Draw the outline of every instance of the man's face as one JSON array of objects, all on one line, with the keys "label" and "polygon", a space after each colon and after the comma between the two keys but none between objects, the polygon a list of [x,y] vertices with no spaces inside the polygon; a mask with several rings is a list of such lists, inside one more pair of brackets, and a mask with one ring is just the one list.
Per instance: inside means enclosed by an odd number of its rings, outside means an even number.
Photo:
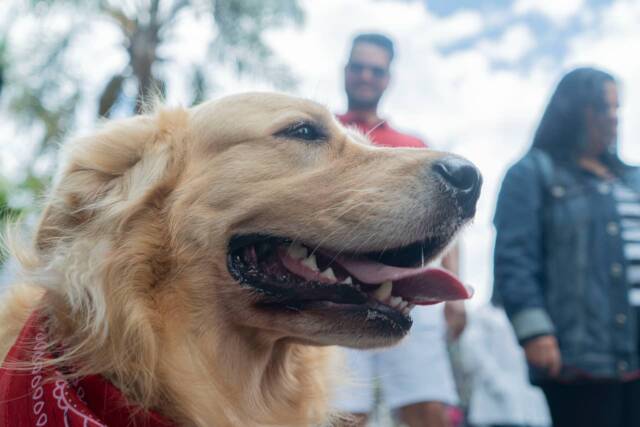
[{"label": "man's face", "polygon": [[345,90],[351,107],[374,110],[387,87],[389,82],[389,72],[390,60],[388,52],[382,47],[370,43],[360,42],[354,45],[348,62],[345,68]]}]

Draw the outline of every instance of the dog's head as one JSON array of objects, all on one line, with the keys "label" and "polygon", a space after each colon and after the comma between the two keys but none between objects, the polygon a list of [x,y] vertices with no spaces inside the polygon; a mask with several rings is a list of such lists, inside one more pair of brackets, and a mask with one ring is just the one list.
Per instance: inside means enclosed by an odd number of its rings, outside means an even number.
[{"label": "dog's head", "polygon": [[216,330],[222,321],[231,328],[259,331],[275,338],[289,338],[310,343],[370,347],[392,344],[406,334],[411,325],[409,306],[468,297],[468,291],[456,279],[437,269],[421,268],[439,256],[462,225],[473,216],[482,179],[471,163],[453,155],[424,149],[391,149],[374,147],[362,136],[341,126],[325,108],[305,100],[277,94],[244,94],[206,103],[189,110],[167,111],[108,124],[99,134],[79,140],[68,148],[68,162],[46,210],[37,235],[37,247],[50,267],[62,272],[62,295],[67,303],[92,315],[96,323],[136,317],[138,327],[158,328],[179,324],[186,333]]}]

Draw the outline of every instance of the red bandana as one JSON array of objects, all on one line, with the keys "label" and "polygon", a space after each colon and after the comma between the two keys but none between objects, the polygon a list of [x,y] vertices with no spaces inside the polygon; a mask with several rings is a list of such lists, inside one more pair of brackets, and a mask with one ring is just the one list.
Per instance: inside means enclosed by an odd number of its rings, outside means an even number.
[{"label": "red bandana", "polygon": [[[9,352],[4,363],[0,369],[0,427],[31,427],[35,426],[70,427],[122,427],[126,426],[147,427],[169,427],[173,425],[155,413],[142,411],[138,408],[127,404],[123,395],[109,382],[101,376],[93,375],[73,380],[62,379],[60,371],[44,365],[44,361],[51,359],[52,355],[47,352],[46,331],[37,315],[33,314],[23,328],[18,339]],[[31,362],[31,369],[17,368],[11,362]]]}]

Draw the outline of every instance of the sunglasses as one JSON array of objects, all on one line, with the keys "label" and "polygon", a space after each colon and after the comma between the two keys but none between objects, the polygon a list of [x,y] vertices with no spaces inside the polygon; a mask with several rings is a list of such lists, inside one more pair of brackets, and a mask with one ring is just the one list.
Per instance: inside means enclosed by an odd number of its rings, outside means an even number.
[{"label": "sunglasses", "polygon": [[382,67],[376,66],[367,65],[359,63],[353,62],[347,63],[347,71],[354,74],[362,74],[365,70],[369,70],[374,78],[380,79],[386,77],[388,73],[387,69]]}]

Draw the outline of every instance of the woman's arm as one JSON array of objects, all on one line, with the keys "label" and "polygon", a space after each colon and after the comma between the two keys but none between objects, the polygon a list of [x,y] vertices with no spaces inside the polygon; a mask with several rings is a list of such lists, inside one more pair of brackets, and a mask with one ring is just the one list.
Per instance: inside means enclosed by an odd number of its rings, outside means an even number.
[{"label": "woman's arm", "polygon": [[544,192],[542,181],[537,170],[535,161],[531,156],[527,156],[509,169],[503,181],[498,199],[494,221],[496,229],[496,238],[494,256],[494,286],[514,327],[518,340],[522,342],[538,336],[554,334],[554,327],[546,310],[542,285],[544,266],[542,236],[542,223]]}]

